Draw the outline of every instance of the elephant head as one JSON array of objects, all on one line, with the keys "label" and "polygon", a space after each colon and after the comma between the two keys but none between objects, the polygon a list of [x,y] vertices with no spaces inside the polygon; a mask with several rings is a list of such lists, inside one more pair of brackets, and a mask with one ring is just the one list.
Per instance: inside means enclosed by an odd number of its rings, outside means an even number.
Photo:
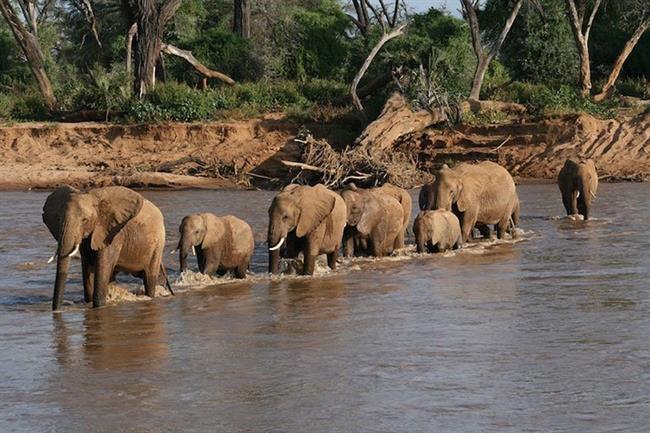
[{"label": "elephant head", "polygon": [[429,210],[433,209],[435,198],[434,190],[434,186],[435,178],[433,182],[429,183],[422,186],[420,190],[418,198],[418,202],[420,210]]},{"label": "elephant head", "polygon": [[196,255],[195,247],[199,246],[203,249],[210,248],[216,245],[221,233],[219,233],[221,229],[216,222],[217,218],[210,214],[194,214],[184,217],[179,228],[180,236],[179,242],[177,248],[179,252],[180,269],[181,273],[187,269],[187,258],[190,251]]},{"label": "elephant head", "polygon": [[364,235],[368,235],[372,229],[381,217],[381,208],[376,200],[370,191],[365,191],[358,188],[353,184],[349,184],[341,193],[346,205],[347,213],[347,217],[346,221],[347,225],[356,228],[358,232]]},{"label": "elephant head", "polygon": [[52,307],[54,311],[59,309],[63,299],[63,295],[71,256],[79,251],[82,241],[88,239],[90,248],[95,251],[101,250],[110,244],[114,238],[129,220],[137,215],[142,207],[144,198],[139,194],[124,187],[111,187],[95,189],[87,193],[82,193],[70,187],[62,187],[50,194],[46,200],[43,210],[43,221],[58,243],[57,255],[57,269]]},{"label": "elephant head", "polygon": [[414,222],[413,227],[413,231],[415,236],[417,253],[422,253],[426,252],[425,247],[428,241],[427,235],[429,237],[426,221],[425,214],[421,211],[417,216]]},{"label": "elephant head", "polygon": [[268,241],[270,257],[269,264],[269,271],[274,274],[279,272],[280,249],[286,240],[289,233],[294,232],[297,238],[303,238],[315,230],[331,213],[335,205],[335,198],[323,185],[314,186],[290,185],[274,198],[269,209],[269,224],[267,241]]}]

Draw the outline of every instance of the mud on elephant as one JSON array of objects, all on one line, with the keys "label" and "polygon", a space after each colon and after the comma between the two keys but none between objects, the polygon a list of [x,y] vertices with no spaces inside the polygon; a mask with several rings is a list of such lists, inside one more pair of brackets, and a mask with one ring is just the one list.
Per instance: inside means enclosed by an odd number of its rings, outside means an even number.
[{"label": "mud on elephant", "polygon": [[585,220],[589,220],[592,201],[596,196],[598,185],[598,177],[594,161],[590,159],[567,159],[558,176],[558,185],[562,195],[562,200],[568,216],[579,214],[583,216]]},{"label": "mud on elephant", "polygon": [[106,304],[108,284],[115,272],[121,271],[143,278],[146,295],[154,298],[159,276],[167,277],[161,262],[165,240],[165,231],[163,217],[159,209],[139,194],[125,187],[110,187],[94,189],[84,193],[69,187],[62,187],[49,195],[43,208],[43,220],[58,244],[56,255],[57,267],[52,306],[54,311],[61,307],[71,257],[79,251],[81,258],[85,302],[92,301],[95,308]]},{"label": "mud on elephant", "polygon": [[379,189],[361,189],[352,184],[344,189],[341,193],[347,209],[346,226],[344,233],[344,252],[346,256],[359,255],[364,252],[377,257],[381,257],[394,251],[399,240],[403,243],[404,230],[403,223],[403,207],[393,196],[384,193]]},{"label": "mud on elephant", "polygon": [[190,251],[196,254],[199,272],[210,275],[216,272],[221,275],[232,270],[237,278],[245,278],[254,249],[254,241],[252,229],[245,221],[230,215],[219,217],[211,213],[198,213],[184,217],[179,228],[180,236],[178,247],[180,267],[181,273],[187,269],[187,259]]},{"label": "mud on elephant", "polygon": [[346,207],[344,201],[339,195],[320,184],[313,187],[293,184],[284,188],[273,200],[269,209],[268,245],[269,249],[269,272],[279,274],[281,256],[295,258],[302,250],[304,258],[303,275],[313,275],[316,257],[321,254],[327,254],[328,264],[331,269],[335,269],[346,221]]}]

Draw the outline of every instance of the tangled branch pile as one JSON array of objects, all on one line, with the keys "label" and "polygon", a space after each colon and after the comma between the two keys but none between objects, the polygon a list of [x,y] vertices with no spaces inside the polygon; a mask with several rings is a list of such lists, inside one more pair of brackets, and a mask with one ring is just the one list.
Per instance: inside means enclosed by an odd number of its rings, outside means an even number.
[{"label": "tangled branch pile", "polygon": [[339,188],[351,182],[364,186],[374,186],[389,182],[398,186],[407,188],[424,183],[429,180],[431,174],[419,170],[416,158],[400,151],[371,149],[367,146],[348,147],[340,153],[334,150],[328,142],[307,136],[306,140],[299,140],[303,145],[301,156],[302,163],[283,161],[285,165],[298,170],[291,182],[310,184],[320,183],[333,188]]}]

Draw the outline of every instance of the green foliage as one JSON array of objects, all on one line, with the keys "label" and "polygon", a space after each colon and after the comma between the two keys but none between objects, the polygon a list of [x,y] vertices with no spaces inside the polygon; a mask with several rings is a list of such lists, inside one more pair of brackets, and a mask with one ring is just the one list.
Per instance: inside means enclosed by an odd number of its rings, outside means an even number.
[{"label": "green foliage", "polygon": [[485,75],[483,85],[481,91],[481,99],[490,99],[494,93],[511,81],[508,71],[499,61],[495,59],[489,65]]},{"label": "green foliage", "polygon": [[20,97],[14,96],[14,101],[10,117],[17,120],[44,120],[48,118],[49,114],[44,104],[41,94],[35,89],[30,89],[29,91]]},{"label": "green foliage", "polygon": [[0,93],[0,120],[8,120],[12,118],[12,114],[14,106],[14,98],[6,94]]},{"label": "green foliage", "polygon": [[487,110],[476,113],[469,111],[463,114],[463,122],[467,124],[473,125],[496,124],[502,123],[507,120],[507,114],[501,111],[495,110]]},{"label": "green foliage", "polygon": [[300,84],[299,89],[300,93],[309,101],[320,104],[327,104],[345,97],[349,92],[349,87],[347,84],[332,80],[318,79],[313,79]]},{"label": "green foliage", "polygon": [[616,89],[621,95],[628,96],[636,97],[644,99],[650,99],[650,81],[644,77],[637,79],[629,78],[618,81],[616,85]]}]

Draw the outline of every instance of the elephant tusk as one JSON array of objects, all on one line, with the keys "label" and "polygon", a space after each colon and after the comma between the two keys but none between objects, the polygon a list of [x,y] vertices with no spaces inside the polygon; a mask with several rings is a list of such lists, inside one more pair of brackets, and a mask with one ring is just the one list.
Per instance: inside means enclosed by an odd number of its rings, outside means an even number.
[{"label": "elephant tusk", "polygon": [[281,247],[285,240],[285,237],[282,237],[280,241],[274,246],[273,247],[269,247],[269,251],[273,251],[277,250]]},{"label": "elephant tusk", "polygon": [[177,253],[177,250],[175,249],[171,251],[170,254],[173,255]]},{"label": "elephant tusk", "polygon": [[580,193],[578,190],[576,198],[579,198],[580,197]]},{"label": "elephant tusk", "polygon": [[590,191],[591,196],[594,198],[596,198],[596,195],[592,192],[594,191]]},{"label": "elephant tusk", "polygon": [[192,252],[193,256],[196,256],[196,253],[195,246],[192,246]]},{"label": "elephant tusk", "polygon": [[50,257],[47,262],[49,264],[53,262],[57,258],[58,254],[59,253],[56,253]]},{"label": "elephant tusk", "polygon": [[80,248],[80,244],[77,244],[75,248],[71,253],[64,257],[70,257],[74,256],[78,253]]}]

